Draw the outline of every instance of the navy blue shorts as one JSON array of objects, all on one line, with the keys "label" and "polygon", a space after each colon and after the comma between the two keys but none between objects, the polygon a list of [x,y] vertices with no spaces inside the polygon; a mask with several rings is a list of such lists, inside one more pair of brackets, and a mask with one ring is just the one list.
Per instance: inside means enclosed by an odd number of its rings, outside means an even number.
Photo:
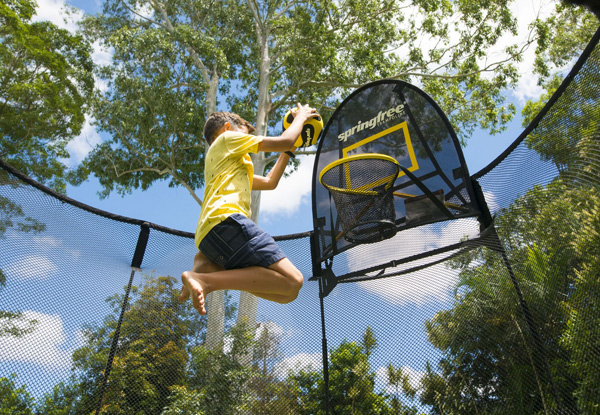
[{"label": "navy blue shorts", "polygon": [[234,214],[212,228],[200,243],[199,250],[210,260],[226,269],[245,268],[251,266],[258,266],[267,267],[286,257],[272,237],[260,228],[251,220],[240,214]]}]

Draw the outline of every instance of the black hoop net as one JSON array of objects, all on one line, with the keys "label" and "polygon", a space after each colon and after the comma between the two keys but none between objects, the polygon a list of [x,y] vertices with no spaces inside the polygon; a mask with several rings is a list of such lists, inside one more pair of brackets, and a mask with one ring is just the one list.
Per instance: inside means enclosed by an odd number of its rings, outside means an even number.
[{"label": "black hoop net", "polygon": [[335,203],[342,229],[341,233],[337,236],[338,240],[343,236],[346,240],[357,243],[366,243],[379,241],[392,237],[396,234],[394,201],[392,186],[400,170],[398,165],[392,158],[371,154],[345,160],[340,163],[326,167],[321,174],[321,182],[329,191]]}]

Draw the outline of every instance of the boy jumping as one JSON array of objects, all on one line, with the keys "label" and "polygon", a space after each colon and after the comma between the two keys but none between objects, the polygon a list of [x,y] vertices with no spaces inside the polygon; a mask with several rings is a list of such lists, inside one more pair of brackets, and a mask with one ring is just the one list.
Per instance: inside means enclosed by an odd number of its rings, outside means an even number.
[{"label": "boy jumping", "polygon": [[[276,188],[289,160],[289,150],[296,150],[293,146],[306,120],[318,116],[315,109],[300,104],[292,112],[295,121],[278,137],[267,137],[250,135],[255,129],[251,124],[236,114],[225,112],[217,112],[210,115],[206,122],[203,133],[210,147],[206,155],[205,168],[205,192],[195,236],[195,243],[199,250],[194,259],[193,270],[182,273],[183,286],[179,299],[182,303],[191,296],[194,308],[201,314],[206,314],[205,303],[206,295],[212,291],[230,289],[246,291],[261,298],[280,303],[289,303],[296,298],[303,283],[303,276],[281,250],[271,236],[249,219],[251,211],[251,190],[271,190]],[[266,176],[254,175],[252,162],[249,153],[260,152],[282,152],[274,166]]]}]

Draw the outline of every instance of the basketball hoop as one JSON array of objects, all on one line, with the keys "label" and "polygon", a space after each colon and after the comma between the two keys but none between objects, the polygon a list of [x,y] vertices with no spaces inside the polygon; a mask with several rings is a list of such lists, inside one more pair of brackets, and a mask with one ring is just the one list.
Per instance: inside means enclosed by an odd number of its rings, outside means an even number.
[{"label": "basketball hoop", "polygon": [[320,183],[330,192],[335,204],[342,231],[335,239],[339,240],[342,236],[348,241],[354,243],[372,243],[393,237],[396,233],[393,185],[400,171],[399,163],[393,158],[384,154],[366,153],[349,156],[334,161],[322,169],[319,178]]}]

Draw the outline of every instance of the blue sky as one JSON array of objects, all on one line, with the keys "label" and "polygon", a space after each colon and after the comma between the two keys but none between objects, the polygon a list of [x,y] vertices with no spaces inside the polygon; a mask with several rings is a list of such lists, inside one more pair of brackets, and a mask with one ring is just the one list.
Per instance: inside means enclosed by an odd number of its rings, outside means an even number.
[{"label": "blue sky", "polygon": [[[346,338],[359,341],[367,324],[376,327],[376,333],[387,333],[380,340],[386,348],[380,353],[404,356],[417,349],[429,355],[435,355],[435,351],[426,339],[423,323],[434,315],[449,298],[449,290],[454,280],[451,273],[445,280],[438,277],[444,273],[441,268],[433,267],[402,279],[391,279],[354,284],[344,284],[336,288],[326,300],[327,320],[343,329],[331,331],[330,345],[337,344]],[[200,208],[184,188],[169,189],[164,181],[145,191],[136,191],[125,197],[114,194],[100,201],[96,194],[99,189],[97,181],[93,179],[79,186],[68,188],[68,197],[109,212],[147,221],[180,230],[194,232]],[[312,156],[305,156],[298,172],[283,180],[277,190],[263,193],[259,224],[272,235],[279,235],[309,231],[312,227],[310,192],[312,177]],[[288,336],[301,329],[295,325],[299,316],[318,330],[320,326],[316,283],[306,282],[302,292],[302,299],[284,307],[266,302],[261,302],[258,316],[277,316],[276,327]],[[470,173],[474,174],[503,152],[522,130],[518,114],[505,133],[494,136],[477,130],[470,139],[464,153]],[[47,338],[46,346],[56,353],[49,360],[59,361],[65,351],[71,349],[69,342],[77,343],[66,320],[49,309],[26,310],[28,315],[43,322],[43,333],[37,333],[36,339]],[[526,62],[522,67],[523,79],[514,92],[507,92],[507,98],[521,108],[526,99],[537,98],[541,92],[534,81]],[[66,0],[38,0],[39,5],[37,19],[50,20],[57,24],[73,29],[76,23],[64,23],[60,12]],[[421,241],[423,247],[443,243],[451,230],[451,225],[435,231],[412,230],[398,237],[397,241],[406,238]],[[80,135],[70,147],[74,160],[80,160],[94,143],[102,139],[88,122]],[[318,367],[320,363],[320,342],[298,350],[291,345],[282,364],[288,366],[299,360],[311,361]],[[530,17],[554,3],[546,0],[520,2],[515,12],[520,16]],[[71,0],[66,3],[90,13],[99,11],[99,1]],[[422,361],[399,359],[397,365],[405,365],[416,380],[423,369]],[[403,316],[402,321],[378,320],[373,317],[388,314],[389,307],[398,307]],[[76,260],[77,250],[73,247],[63,247],[57,239],[46,239],[45,245],[69,251],[67,257]],[[40,363],[33,354],[23,356],[23,373],[30,373]],[[57,264],[45,262],[42,253],[36,257],[50,275],[58,269]],[[99,61],[109,59],[111,55],[97,49],[93,57]],[[356,310],[357,303],[370,305],[368,310]],[[13,344],[0,343],[5,349],[19,346],[18,342]],[[110,292],[96,292],[94,296],[106,298]],[[468,221],[460,225],[470,230],[474,225]],[[368,257],[369,248],[364,248],[360,257]],[[383,374],[384,367],[375,367],[376,372]],[[397,339],[395,344],[386,344],[387,339]],[[0,351],[0,377],[2,360],[6,358]],[[352,258],[348,257],[347,264],[352,269]],[[115,283],[114,289],[120,288],[119,283]]]}]

